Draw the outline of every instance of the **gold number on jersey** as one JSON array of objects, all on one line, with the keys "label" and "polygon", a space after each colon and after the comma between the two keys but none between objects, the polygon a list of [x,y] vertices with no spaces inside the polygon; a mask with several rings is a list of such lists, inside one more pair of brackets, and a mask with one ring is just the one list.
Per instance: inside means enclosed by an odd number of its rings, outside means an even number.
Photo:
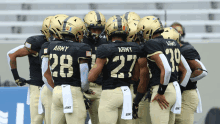
[{"label": "gold number on jersey", "polygon": [[[50,54],[50,59],[53,58],[54,59],[54,63],[51,65],[51,69],[54,70],[55,68],[58,64],[58,56],[55,54]],[[57,71],[53,71],[52,73],[53,78],[54,77],[58,77],[58,72]]]},{"label": "gold number on jersey", "polygon": [[[121,73],[117,74],[118,71],[125,66],[125,58],[122,54],[121,56],[116,56],[113,58],[113,62],[117,62],[117,61],[121,60],[121,61],[120,65],[116,67],[116,68],[111,71],[111,77],[115,77],[116,79],[116,77],[120,78],[124,78],[124,73]],[[135,62],[137,58],[137,56],[135,55],[127,55],[127,61],[131,61],[133,59],[132,65],[130,67],[129,72],[128,73],[130,78],[132,76],[131,72],[132,72]]]},{"label": "gold number on jersey", "polygon": [[92,57],[91,65],[91,69],[94,65],[96,60],[96,54],[92,54],[91,59]]},{"label": "gold number on jersey", "polygon": [[118,75],[118,78],[124,78],[124,73],[121,73],[117,74],[118,71],[124,66],[125,62],[125,58],[122,54],[121,56],[116,56],[113,58],[113,62],[117,62],[117,61],[121,60],[121,61],[120,65],[116,67],[116,68],[111,71],[111,77],[115,77],[115,79]]},{"label": "gold number on jersey", "polygon": [[[174,50],[176,63],[178,63],[179,65],[181,57],[180,52],[180,50],[178,49],[176,49]],[[176,67],[177,73],[179,70],[178,66],[177,65]]]},{"label": "gold number on jersey", "polygon": [[[67,77],[71,77],[73,74],[72,60],[73,60],[71,56],[69,55],[62,55],[60,58],[60,76],[64,78]],[[55,54],[50,54],[50,59],[52,58],[54,59],[54,63],[51,65],[51,69],[54,70],[55,68],[58,64],[58,56]],[[52,77],[53,76],[54,77],[58,77],[58,71],[53,71]],[[64,73],[64,69],[66,68],[68,69],[68,73]],[[64,63],[65,58],[67,61],[67,63]]]},{"label": "gold number on jersey", "polygon": [[166,49],[165,53],[166,51],[166,54],[169,54],[170,52],[171,56],[170,61],[172,64],[172,72],[176,71],[174,70],[176,69],[177,73],[179,70],[178,66],[175,67],[174,58],[175,58],[176,63],[178,63],[179,65],[180,61],[180,53],[179,49],[175,49],[173,52],[173,49],[169,48],[171,49]]},{"label": "gold number on jersey", "polygon": [[[62,55],[60,58],[60,76],[64,78],[67,77],[71,77],[73,74],[72,59],[73,58],[69,55]],[[68,73],[64,73],[64,68],[67,68],[68,69]],[[64,61],[66,58],[68,62],[66,65],[64,62]]]}]

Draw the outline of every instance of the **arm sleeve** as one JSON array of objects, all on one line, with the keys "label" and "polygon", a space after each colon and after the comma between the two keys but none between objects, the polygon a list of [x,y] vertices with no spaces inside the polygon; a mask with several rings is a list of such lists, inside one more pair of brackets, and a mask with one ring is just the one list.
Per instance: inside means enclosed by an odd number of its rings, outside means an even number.
[{"label": "arm sleeve", "polygon": [[53,91],[53,88],[48,84],[47,80],[44,76],[44,74],[48,68],[48,58],[44,57],[42,60],[41,71],[42,69],[42,78],[44,82],[48,88],[49,90]]},{"label": "arm sleeve", "polygon": [[168,85],[171,75],[171,68],[165,55],[164,54],[160,54],[159,56],[163,64],[165,71],[164,81],[163,85]]},{"label": "arm sleeve", "polygon": [[81,65],[80,63],[80,68],[81,82],[81,87],[84,92],[88,90],[89,88],[88,76],[89,68],[87,63],[82,63]]},{"label": "arm sleeve", "polygon": [[181,54],[181,60],[184,66],[187,71],[187,72],[181,84],[180,85],[184,87],[186,87],[188,83],[190,76],[192,72],[187,62],[183,56]]},{"label": "arm sleeve", "polygon": [[202,74],[201,74],[196,77],[190,78],[191,81],[194,82],[199,80],[205,77],[205,75],[206,77],[208,73],[205,67],[202,62],[197,59],[194,60],[196,61],[202,66],[202,70],[203,70]]},{"label": "arm sleeve", "polygon": [[108,58],[110,56],[110,52],[108,50],[107,45],[100,45],[97,49],[96,53],[96,57],[99,58]]},{"label": "arm sleeve", "polygon": [[30,49],[35,51],[39,51],[41,47],[42,46],[38,44],[38,40],[37,42],[36,39],[34,37],[31,37],[27,38],[27,39],[24,45],[26,45],[24,46]]},{"label": "arm sleeve", "polygon": [[20,46],[14,48],[9,51],[8,50],[7,57],[8,63],[10,70],[11,68],[10,63],[10,59],[9,54],[13,54],[14,53],[18,50],[24,47],[24,45],[20,45]]}]

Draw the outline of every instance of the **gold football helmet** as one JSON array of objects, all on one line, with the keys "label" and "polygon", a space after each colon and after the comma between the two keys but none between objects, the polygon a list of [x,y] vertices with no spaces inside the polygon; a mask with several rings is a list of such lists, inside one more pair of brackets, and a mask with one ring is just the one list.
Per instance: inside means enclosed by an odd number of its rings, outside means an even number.
[{"label": "gold football helmet", "polygon": [[[104,31],[104,29],[106,22],[105,16],[101,13],[96,11],[90,11],[89,13],[85,15],[84,20],[83,18],[86,28],[87,28],[86,33],[87,36],[91,38],[95,39],[99,38],[100,34],[102,34]],[[97,28],[101,30],[101,32],[99,33],[93,33],[91,32],[91,28]]]},{"label": "gold football helmet", "polygon": [[185,29],[180,23],[176,22],[175,22],[170,26],[176,29],[182,36],[183,38],[185,35]]},{"label": "gold football helmet", "polygon": [[69,17],[67,18],[62,22],[60,34],[63,35],[68,35],[74,37],[75,37],[76,41],[81,41],[83,38],[83,34],[86,29],[84,22],[78,17],[74,16],[75,17]]},{"label": "gold football helmet", "polygon": [[128,31],[129,29],[126,19],[121,16],[117,15],[113,15],[115,16],[110,17],[107,22],[105,26],[105,31],[107,39],[107,40],[111,40],[112,36],[113,35],[117,34],[121,35],[124,39],[126,42],[126,39],[129,33]]},{"label": "gold football helmet", "polygon": [[141,19],[139,15],[134,12],[126,12],[122,17],[126,19],[129,24],[131,21],[139,21]]},{"label": "gold football helmet", "polygon": [[142,40],[146,41],[150,39],[152,39],[153,34],[160,33],[162,33],[164,31],[163,26],[160,20],[159,19],[159,18],[152,16],[147,16],[143,18],[142,18],[138,24],[137,31],[140,36],[141,34],[142,39],[143,38]]},{"label": "gold football helmet", "polygon": [[176,40],[179,44],[180,42],[181,34],[177,32],[174,28],[170,27],[166,27],[168,28],[164,28],[164,32],[160,35],[162,35],[164,39],[171,39]]},{"label": "gold football helmet", "polygon": [[64,14],[59,14],[57,15],[56,15],[53,17],[51,19],[49,30],[51,34],[55,34],[59,39],[63,39],[62,38],[60,34],[61,28],[62,23],[68,16]]},{"label": "gold football helmet", "polygon": [[42,25],[42,29],[40,30],[43,35],[45,35],[46,38],[49,42],[50,35],[49,31],[50,21],[53,16],[49,16],[45,18]]},{"label": "gold football helmet", "polygon": [[140,21],[132,21],[128,23],[129,30],[129,34],[127,38],[127,42],[135,42],[137,37],[136,38],[137,30],[137,26],[139,22]]}]

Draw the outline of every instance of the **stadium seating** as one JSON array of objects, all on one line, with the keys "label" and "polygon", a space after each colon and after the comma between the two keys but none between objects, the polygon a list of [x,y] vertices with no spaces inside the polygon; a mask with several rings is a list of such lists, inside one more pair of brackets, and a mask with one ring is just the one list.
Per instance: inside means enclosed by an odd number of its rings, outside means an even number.
[{"label": "stadium seating", "polygon": [[91,10],[96,10],[102,12],[106,17],[106,19],[116,14],[121,15],[129,11],[133,11],[137,13],[142,17],[149,15],[154,15],[160,18],[165,25],[164,18],[165,20],[165,9],[167,14],[167,26],[171,25],[175,21],[182,23],[186,30],[186,40],[192,41],[196,39],[216,39],[220,38],[220,27],[220,20],[220,11],[219,7],[220,3],[220,0],[210,1],[212,0],[154,0],[150,1],[144,0],[114,0],[108,1],[92,0],[94,1],[86,0],[81,1],[69,0],[61,0],[63,1],[55,0],[51,1],[47,0],[0,0],[0,28],[2,29],[0,32],[0,40],[17,39],[24,39],[28,36],[36,34],[40,34],[41,25],[44,18],[50,15],[61,14],[66,14],[72,16],[77,16],[81,18],[87,13]]}]

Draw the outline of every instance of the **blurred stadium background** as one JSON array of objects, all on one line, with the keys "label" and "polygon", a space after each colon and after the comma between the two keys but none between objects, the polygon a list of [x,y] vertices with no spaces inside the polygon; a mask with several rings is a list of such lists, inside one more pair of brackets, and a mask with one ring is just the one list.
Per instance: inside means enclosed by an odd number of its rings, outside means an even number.
[{"label": "blurred stadium background", "polygon": [[[99,11],[105,15],[106,20],[113,15],[121,15],[128,11],[135,12],[142,17],[152,15],[159,17],[164,25],[165,13],[165,9],[167,13],[167,26],[170,26],[174,22],[180,22],[185,27],[186,35],[184,41],[190,42],[197,49],[201,56],[203,62],[209,72],[207,77],[198,82],[198,86],[202,100],[203,110],[203,114],[195,114],[195,124],[203,124],[208,111],[213,107],[219,107],[220,103],[219,94],[219,89],[220,85],[218,81],[220,66],[219,68],[220,38],[220,0],[0,0],[0,48],[1,50],[0,55],[1,59],[0,63],[0,84],[2,87],[15,86],[12,75],[7,64],[6,52],[19,45],[24,43],[27,37],[40,34],[41,24],[46,16],[58,14],[66,14],[70,16],[77,16],[83,19],[84,15],[90,11],[95,10]],[[27,57],[24,57],[17,60],[18,69],[20,76],[29,79],[29,65]]]}]

